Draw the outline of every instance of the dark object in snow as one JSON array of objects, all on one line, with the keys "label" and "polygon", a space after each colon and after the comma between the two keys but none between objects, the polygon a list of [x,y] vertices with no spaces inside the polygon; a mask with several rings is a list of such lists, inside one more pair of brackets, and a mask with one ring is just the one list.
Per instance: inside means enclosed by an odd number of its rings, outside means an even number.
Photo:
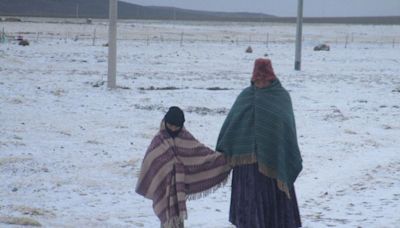
[{"label": "dark object in snow", "polygon": [[147,88],[141,87],[137,88],[140,90],[178,90],[182,88],[178,88],[173,86],[161,87],[157,87],[151,86]]},{"label": "dark object in snow", "polygon": [[4,21],[9,22],[19,22],[23,21],[19,18],[11,17],[7,18],[5,18]]},{"label": "dark object in snow", "polygon": [[266,52],[264,55],[265,57],[269,56]]},{"label": "dark object in snow", "polygon": [[24,46],[29,46],[29,41],[27,40],[20,40],[19,43],[19,45]]},{"label": "dark object in snow", "polygon": [[330,51],[330,46],[326,44],[320,44],[314,47],[314,51]]},{"label": "dark object in snow", "polygon": [[18,188],[14,187],[12,190],[12,192],[17,192],[18,190]]},{"label": "dark object in snow", "polygon": [[128,90],[131,89],[130,87],[126,86],[117,86],[117,88]]},{"label": "dark object in snow", "polygon": [[205,89],[209,90],[231,90],[228,88],[214,87],[209,87]]},{"label": "dark object in snow", "polygon": [[23,40],[23,36],[22,35],[18,35],[16,38],[17,41],[22,41]]},{"label": "dark object in snow", "polygon": [[391,91],[394,92],[400,93],[400,87],[397,88]]},{"label": "dark object in snow", "polygon": [[98,81],[94,83],[92,83],[92,87],[99,87],[104,85],[105,83],[105,81]]},{"label": "dark object in snow", "polygon": [[246,53],[252,53],[253,52],[253,48],[252,50],[251,46],[248,46],[247,50],[246,48]]},{"label": "dark object in snow", "polygon": [[92,24],[92,19],[91,18],[87,18],[86,21],[87,24]]}]

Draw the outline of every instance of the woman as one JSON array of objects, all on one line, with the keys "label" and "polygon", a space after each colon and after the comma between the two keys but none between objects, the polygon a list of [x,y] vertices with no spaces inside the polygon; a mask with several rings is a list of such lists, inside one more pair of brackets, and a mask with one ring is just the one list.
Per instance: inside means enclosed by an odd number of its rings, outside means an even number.
[{"label": "woman", "polygon": [[153,139],[146,153],[142,163],[140,176],[136,188],[137,193],[153,201],[153,208],[161,223],[161,227],[166,228],[183,228],[183,220],[187,218],[186,199],[203,197],[223,184],[226,180],[230,170],[223,155],[214,151],[197,141],[184,127],[184,112],[179,108],[174,106],[169,109],[161,123],[160,130]]},{"label": "woman", "polygon": [[239,228],[257,228],[282,227],[286,228],[301,227],[300,217],[294,187],[294,183],[302,168],[302,161],[297,141],[295,121],[290,96],[288,92],[282,87],[273,70],[271,61],[267,59],[256,59],[250,86],[243,90],[234,103],[221,129],[217,144],[217,151],[221,151],[226,157],[229,163],[233,167],[231,202],[229,220]]}]

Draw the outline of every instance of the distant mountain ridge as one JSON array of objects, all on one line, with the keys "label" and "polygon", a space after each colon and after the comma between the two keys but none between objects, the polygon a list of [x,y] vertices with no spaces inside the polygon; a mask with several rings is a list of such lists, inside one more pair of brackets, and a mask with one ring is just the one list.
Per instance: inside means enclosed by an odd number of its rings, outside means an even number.
[{"label": "distant mountain ridge", "polygon": [[[23,16],[46,17],[61,17],[100,18],[108,18],[109,0],[0,0],[0,16]],[[118,17],[121,19],[145,19],[168,20],[202,20],[233,21],[259,21],[264,19],[262,18],[269,18],[274,16],[265,14],[255,13],[239,13],[216,12],[190,10],[168,7],[143,6],[120,1],[118,3]]]},{"label": "distant mountain ridge", "polygon": [[[0,16],[30,16],[37,17],[82,18],[108,18],[109,0],[0,0]],[[259,22],[269,22],[296,23],[296,17],[278,17],[273,15],[257,13],[237,12],[215,12],[207,11],[189,10],[171,7],[145,6],[118,1],[118,17],[121,19],[141,19],[164,20],[189,20],[212,21],[237,21],[244,22],[248,21]],[[386,16],[384,17],[316,17],[304,18],[303,21],[307,23],[343,23],[366,24],[400,24],[400,16]]]}]

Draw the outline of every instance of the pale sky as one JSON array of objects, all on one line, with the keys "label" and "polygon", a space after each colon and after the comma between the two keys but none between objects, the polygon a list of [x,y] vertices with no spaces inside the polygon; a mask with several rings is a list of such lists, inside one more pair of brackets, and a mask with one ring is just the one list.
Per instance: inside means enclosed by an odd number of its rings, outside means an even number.
[{"label": "pale sky", "polygon": [[[296,16],[297,8],[297,0],[122,0],[124,1],[146,6],[172,6],[185,9],[204,10],[214,11],[237,12],[258,12],[280,16]],[[400,0],[304,0],[304,16],[309,17],[328,16],[400,16]]]}]

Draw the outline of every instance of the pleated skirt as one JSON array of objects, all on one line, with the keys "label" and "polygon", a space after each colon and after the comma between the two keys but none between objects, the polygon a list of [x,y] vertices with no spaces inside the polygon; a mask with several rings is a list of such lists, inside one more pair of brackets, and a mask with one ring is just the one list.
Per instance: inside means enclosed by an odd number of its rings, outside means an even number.
[{"label": "pleated skirt", "polygon": [[229,218],[230,222],[238,228],[294,228],[301,227],[301,221],[294,186],[290,191],[291,199],[288,198],[285,193],[278,189],[276,180],[262,175],[258,170],[257,164],[236,166],[233,170],[231,201]]}]

